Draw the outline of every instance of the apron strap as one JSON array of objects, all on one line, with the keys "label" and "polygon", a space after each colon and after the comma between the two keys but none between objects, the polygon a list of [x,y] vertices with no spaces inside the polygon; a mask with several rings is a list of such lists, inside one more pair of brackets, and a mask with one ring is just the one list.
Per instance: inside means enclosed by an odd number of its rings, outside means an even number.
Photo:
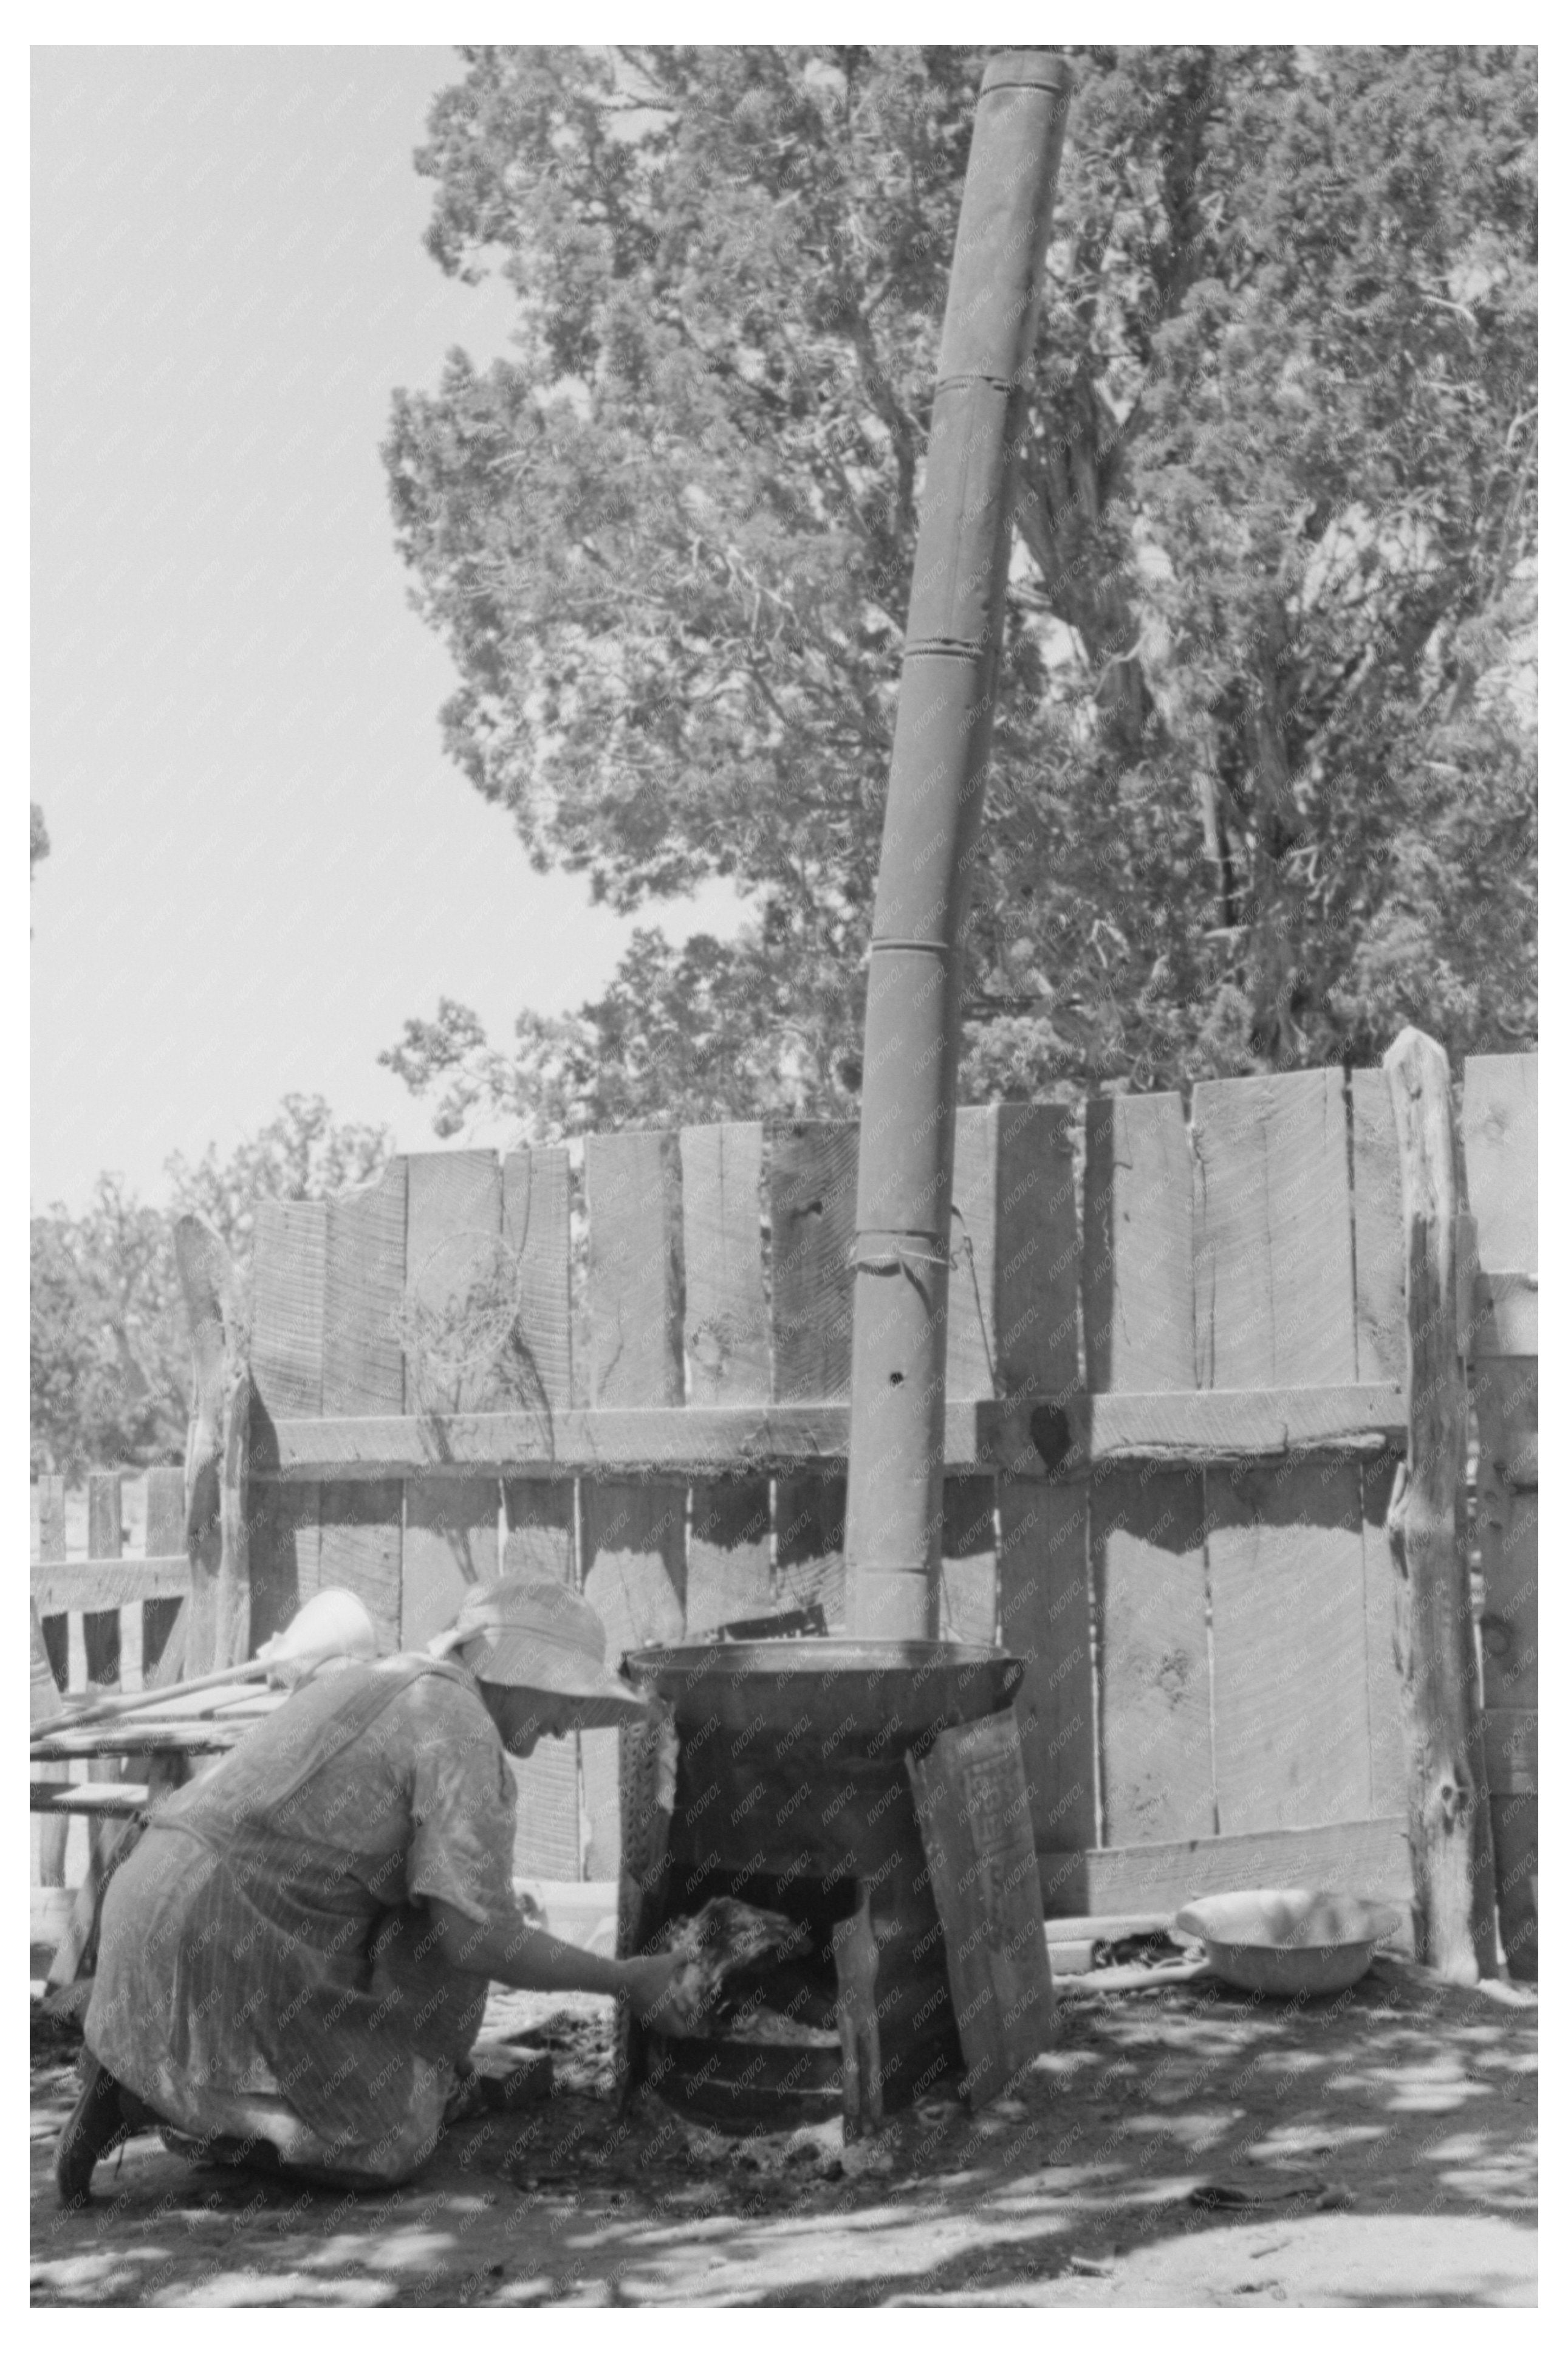
[{"label": "apron strap", "polygon": [[[321,1724],[292,1776],[267,1794],[268,1811],[283,1806],[367,1731],[395,1698],[426,1675],[467,1684],[471,1681],[464,1669],[430,1658],[421,1656],[384,1662],[368,1670],[364,1679]],[[201,1813],[209,1810],[199,1804],[200,1787],[189,1793],[198,1802],[182,1810],[178,1826],[193,1829],[198,1836]],[[219,1792],[215,1788],[210,1811],[215,1820],[233,1824],[255,1817],[247,1811],[237,1815],[223,1806]]]}]

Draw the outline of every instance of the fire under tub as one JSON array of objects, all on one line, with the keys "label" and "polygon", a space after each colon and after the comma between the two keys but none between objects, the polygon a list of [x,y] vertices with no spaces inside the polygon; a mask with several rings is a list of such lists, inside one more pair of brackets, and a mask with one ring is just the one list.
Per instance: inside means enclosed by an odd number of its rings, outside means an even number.
[{"label": "fire under tub", "polygon": [[[847,2123],[904,2106],[965,2061],[952,1988],[959,1978],[937,1902],[942,1862],[918,1813],[910,1769],[960,1727],[992,1725],[992,1735],[965,1735],[975,1755],[963,1770],[981,1815],[1012,1812],[1005,1832],[1027,1857],[1024,1917],[1039,1913],[1026,1796],[1005,1807],[1004,1794],[1025,1789],[1010,1705],[1023,1663],[1000,1652],[944,1643],[826,1638],[674,1646],[632,1653],[626,1672],[668,1704],[673,1726],[641,1742],[642,1772],[630,1759],[623,1796],[625,1863],[636,1911],[622,1931],[635,1946],[720,1895],[786,1915],[806,1931],[807,1945],[786,1960],[755,1965],[739,1985],[740,2012],[690,2035],[632,2034],[623,2060],[629,2083],[647,2083],[679,2109],[734,2128],[781,2127],[843,2111]],[[1003,1875],[995,1861],[970,1868],[981,1896]],[[993,1925],[1000,1940],[1006,1905],[999,1895]]]}]

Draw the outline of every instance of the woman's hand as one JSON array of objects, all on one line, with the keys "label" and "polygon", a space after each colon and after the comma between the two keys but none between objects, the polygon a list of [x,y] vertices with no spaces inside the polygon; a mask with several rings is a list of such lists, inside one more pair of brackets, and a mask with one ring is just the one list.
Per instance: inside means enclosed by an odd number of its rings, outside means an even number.
[{"label": "woman's hand", "polygon": [[657,2026],[682,2012],[678,1979],[691,1967],[689,1961],[668,1954],[629,1959],[619,1964],[621,1986],[637,2020]]}]

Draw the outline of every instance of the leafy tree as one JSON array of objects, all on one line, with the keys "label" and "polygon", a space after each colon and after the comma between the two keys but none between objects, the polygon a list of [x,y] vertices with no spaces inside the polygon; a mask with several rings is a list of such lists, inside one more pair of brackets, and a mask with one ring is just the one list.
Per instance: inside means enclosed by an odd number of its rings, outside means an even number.
[{"label": "leafy tree", "polygon": [[33,1472],[53,1472],[76,1480],[89,1468],[175,1461],[183,1454],[190,1399],[189,1344],[184,1330],[169,1219],[138,1201],[117,1176],[100,1176],[85,1214],[74,1218],[59,1207],[30,1222],[30,1455]]},{"label": "leafy tree", "polygon": [[[1004,681],[968,964],[966,1092],[1030,1093],[1062,1077],[1168,1085],[1203,1074],[1375,1054],[1403,1019],[1419,1019],[1457,1050],[1517,1043],[1534,1025],[1535,58],[1523,48],[1189,48],[1080,51],[1021,487]],[[727,875],[757,910],[738,941],[673,949],[642,932],[605,998],[563,1025],[525,1016],[511,1056],[449,1002],[383,1060],[440,1095],[442,1119],[484,1100],[545,1128],[790,1105],[841,1113],[854,1102],[862,980],[942,296],[983,54],[956,48],[484,49],[436,103],[417,167],[436,184],[429,249],[449,273],[501,269],[519,297],[512,354],[482,372],[455,352],[435,395],[398,394],[385,448],[397,543],[462,681],[443,715],[447,748],[477,789],[510,808],[532,862],[585,873],[597,898],[636,912]]]},{"label": "leafy tree", "polygon": [[191,1211],[205,1219],[225,1243],[243,1277],[248,1271],[254,1229],[254,1209],[258,1201],[315,1198],[361,1187],[374,1181],[391,1155],[391,1137],[384,1128],[336,1122],[322,1097],[286,1094],[273,1118],[221,1160],[214,1145],[194,1166],[177,1153],[165,1164],[174,1212]]},{"label": "leafy tree", "polygon": [[849,1113],[857,1065],[844,1039],[856,997],[852,976],[836,961],[802,966],[786,950],[754,937],[735,944],[699,934],[677,951],[658,930],[639,929],[603,997],[562,1020],[523,1012],[510,1055],[491,1046],[476,1014],[444,997],[433,1021],[408,1020],[402,1041],[379,1057],[418,1095],[436,1094],[433,1126],[439,1136],[458,1135],[474,1116],[500,1114],[542,1137],[557,1138],[623,1126],[719,1120],[745,1109],[788,1112],[802,1103],[832,1103]]},{"label": "leafy tree", "polygon": [[31,1460],[34,1474],[50,1471],[76,1479],[88,1468],[178,1460],[184,1452],[190,1406],[190,1345],[173,1247],[173,1217],[186,1209],[205,1217],[226,1245],[236,1264],[242,1298],[247,1282],[256,1201],[307,1198],[337,1192],[371,1181],[390,1155],[391,1140],[384,1130],[335,1123],[321,1098],[289,1095],[270,1121],[222,1160],[213,1146],[195,1166],[177,1155],[167,1165],[171,1198],[163,1209],[141,1203],[118,1176],[100,1176],[87,1211],[78,1218],[58,1205],[31,1221]]}]

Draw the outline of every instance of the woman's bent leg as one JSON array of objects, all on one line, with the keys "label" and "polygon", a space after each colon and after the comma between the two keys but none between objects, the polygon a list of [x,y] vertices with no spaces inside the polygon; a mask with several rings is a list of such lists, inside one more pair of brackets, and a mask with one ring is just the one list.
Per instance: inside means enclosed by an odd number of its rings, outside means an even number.
[{"label": "woman's bent leg", "polygon": [[372,2191],[397,2187],[414,2178],[438,2141],[452,2070],[416,2058],[413,2063],[414,2097],[396,2126],[373,2145],[332,2140],[313,2131],[283,2099],[273,2094],[233,2093],[174,2082],[161,2087],[158,2109],[171,2127],[164,2139],[180,2156],[253,2168],[326,2188]]}]

